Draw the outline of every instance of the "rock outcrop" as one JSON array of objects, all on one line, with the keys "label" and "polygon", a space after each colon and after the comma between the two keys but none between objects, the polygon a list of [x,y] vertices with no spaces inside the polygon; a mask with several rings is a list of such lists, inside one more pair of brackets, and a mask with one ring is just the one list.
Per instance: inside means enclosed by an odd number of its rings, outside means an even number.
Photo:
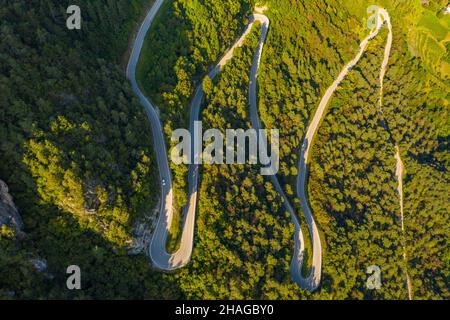
[{"label": "rock outcrop", "polygon": [[22,230],[23,226],[23,223],[19,213],[13,201],[13,197],[9,194],[9,190],[7,185],[4,181],[0,180],[0,226],[5,225],[15,228],[18,231]]}]

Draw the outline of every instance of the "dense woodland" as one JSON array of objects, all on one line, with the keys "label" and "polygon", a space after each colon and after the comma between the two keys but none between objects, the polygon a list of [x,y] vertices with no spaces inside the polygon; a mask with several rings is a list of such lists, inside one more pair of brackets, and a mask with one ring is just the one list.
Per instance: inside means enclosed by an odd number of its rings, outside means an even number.
[{"label": "dense woodland", "polygon": [[[123,69],[129,39],[149,0],[83,1],[83,30],[69,32],[65,27],[65,9],[57,0],[13,1],[0,0],[0,34],[0,178],[7,182],[25,223],[25,238],[19,240],[10,229],[3,228],[0,235],[0,298],[143,298],[392,299],[406,299],[405,269],[411,277],[414,299],[449,299],[450,261],[448,114],[450,85],[446,67],[450,51],[442,30],[447,20],[439,13],[447,1],[436,1],[426,6],[413,2],[383,0],[378,2],[389,10],[394,28],[394,44],[385,80],[383,114],[378,113],[378,75],[388,30],[383,29],[333,98],[312,148],[308,196],[321,232],[323,250],[323,275],[321,287],[313,294],[300,289],[290,280],[289,265],[293,250],[293,226],[280,198],[267,178],[260,175],[257,165],[203,166],[192,260],[186,267],[168,275],[154,271],[145,255],[127,256],[134,224],[155,207],[158,196],[156,163],[152,151],[150,129],[144,113],[126,81]],[[264,127],[280,129],[280,181],[294,205],[298,205],[295,192],[299,146],[321,97],[346,62],[354,57],[361,39],[369,33],[366,24],[368,1],[265,0],[271,24],[258,77],[259,111]],[[187,127],[191,96],[210,66],[222,55],[243,30],[252,7],[252,1],[169,0],[164,3],[146,39],[137,72],[141,86],[160,110],[168,143],[172,129]],[[213,82],[208,81],[202,115],[204,126],[219,128],[249,128],[248,75],[259,31],[256,27],[243,46]],[[172,166],[178,215],[167,248],[174,250],[179,236],[180,212],[186,201],[186,166]],[[405,243],[401,231],[393,144],[399,144],[404,165]],[[66,265],[77,264],[83,269],[84,289],[75,293],[65,290]],[[382,290],[366,290],[367,267],[374,264],[382,268]],[[28,260],[39,256],[49,261],[46,273],[37,273]],[[407,263],[403,259],[402,243],[407,249]]]},{"label": "dense woodland", "polygon": [[[375,49],[383,50],[387,35],[386,29],[371,45],[368,52],[336,93],[314,143],[310,172],[309,198],[321,230],[324,247],[323,283],[317,297],[349,298],[406,298],[405,267],[411,276],[414,298],[449,298],[449,234],[448,161],[448,128],[449,82],[445,73],[437,73],[430,69],[429,62],[411,49],[412,32],[424,32],[420,27],[406,28],[421,16],[431,13],[438,16],[445,3],[425,6],[386,1],[382,3],[389,11],[394,25],[394,45],[385,82],[383,118],[378,112],[378,78],[381,61]],[[266,126],[275,126],[281,121],[281,156],[283,160],[279,177],[284,181],[287,195],[294,195],[299,147],[309,121],[320,97],[342,67],[357,51],[358,40],[368,35],[364,24],[353,19],[366,16],[367,1],[358,1],[350,6],[347,12],[332,2],[303,5],[299,2],[293,11],[290,2],[277,2],[276,9],[268,11],[272,24],[262,66],[259,81],[260,113]],[[399,143],[406,170],[404,179],[407,264],[402,261],[398,195],[396,191],[394,143]],[[365,270],[371,263],[381,265],[384,282],[382,289],[376,292],[364,289]],[[298,21],[308,19],[313,28],[299,22],[298,29],[290,33],[288,28],[278,27],[278,23],[291,25],[290,16],[306,12]],[[277,19],[277,14],[288,19]]]},{"label": "dense woodland", "polygon": [[[401,32],[407,32],[401,24],[395,22],[395,27],[400,31],[394,38],[396,45],[386,77],[385,100],[386,120],[389,125],[393,139],[399,144],[406,170],[404,179],[406,244],[408,260],[408,267],[413,287],[413,297],[421,299],[450,299],[450,216],[449,182],[450,176],[448,170],[450,164],[449,151],[449,128],[450,72],[440,68],[431,68],[430,63],[439,63],[443,68],[449,61],[450,51],[449,42],[447,42],[447,62],[438,54],[427,48],[421,50],[429,52],[425,58],[419,55],[420,59],[411,58],[410,35],[408,43]],[[424,33],[422,26],[424,16],[434,15],[440,18],[445,1],[437,1],[425,7],[424,12],[419,16],[418,33]],[[436,32],[427,30],[428,36],[435,38]],[[450,33],[450,16],[447,15],[448,31]]]},{"label": "dense woodland", "polygon": [[[132,226],[155,206],[158,195],[156,164],[152,153],[151,132],[142,108],[135,97],[119,66],[130,36],[147,3],[143,1],[81,1],[82,15],[82,30],[70,32],[66,27],[66,7],[59,1],[2,1],[0,7],[1,33],[0,54],[0,176],[7,182],[25,224],[25,239],[18,241],[5,232],[0,240],[0,297],[5,298],[141,298],[169,296],[160,286],[171,292],[171,285],[165,285],[161,274],[152,271],[145,256],[129,257],[126,249],[132,240]],[[66,268],[72,264],[80,265],[82,272],[84,290],[71,292],[65,288]],[[47,260],[48,268],[45,275],[37,273],[28,260],[38,257]]]},{"label": "dense woodland", "polygon": [[[386,298],[401,299],[406,297],[401,246],[400,211],[395,173],[396,165],[394,154],[395,150],[391,143],[389,133],[383,125],[383,119],[378,107],[379,89],[379,70],[383,56],[387,31],[383,30],[376,39],[372,41],[365,55],[343,83],[331,101],[327,115],[322,124],[313,146],[311,159],[309,193],[313,210],[324,235],[326,245],[324,261],[323,290],[332,293],[334,298]],[[381,267],[383,278],[383,284],[380,290],[368,290],[365,285],[366,269],[371,264]]]}]

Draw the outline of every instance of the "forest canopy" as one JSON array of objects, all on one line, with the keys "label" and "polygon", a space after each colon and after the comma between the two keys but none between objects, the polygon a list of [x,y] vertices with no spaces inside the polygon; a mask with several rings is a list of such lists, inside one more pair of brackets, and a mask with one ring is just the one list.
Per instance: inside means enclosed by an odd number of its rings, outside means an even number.
[{"label": "forest canopy", "polygon": [[[66,29],[66,6],[55,0],[3,0],[0,9],[0,178],[7,183],[24,223],[24,236],[4,225],[0,230],[0,299],[330,299],[407,299],[406,271],[409,275],[414,299],[450,299],[449,144],[450,55],[449,44],[450,15],[442,14],[447,1],[421,1],[381,0],[377,3],[389,10],[395,34],[383,90],[383,113],[379,112],[379,71],[388,34],[384,27],[335,93],[312,144],[307,191],[311,209],[319,227],[323,250],[322,284],[314,293],[301,289],[291,280],[290,269],[294,243],[294,227],[279,195],[268,178],[260,175],[258,165],[202,165],[192,260],[185,268],[166,274],[155,269],[146,254],[129,255],[137,224],[150,228],[158,212],[159,178],[148,119],[124,74],[130,44],[141,21],[153,2],[145,0],[79,0],[83,18],[81,31]],[[372,1],[270,0],[259,1],[271,23],[258,74],[258,110],[263,126],[280,130],[280,170],[276,177],[298,213],[304,232],[308,233],[296,194],[299,152],[307,128],[324,93],[347,62],[355,57],[361,40],[367,36],[367,8]],[[250,0],[165,0],[144,42],[137,72],[138,81],[145,94],[158,107],[170,155],[172,130],[188,127],[191,98],[207,72],[242,33],[255,4]],[[214,80],[207,79],[201,115],[205,128],[250,128],[248,93],[250,67],[260,31],[256,25],[242,46]],[[167,247],[172,252],[179,244],[182,209],[187,201],[187,166],[171,164],[176,212]],[[65,287],[67,265],[78,264],[83,271],[83,291],[68,291]],[[402,231],[396,174],[395,144],[403,158],[404,224]],[[380,290],[368,290],[366,269],[371,265],[380,265],[384,284]],[[31,261],[38,258],[46,261],[46,272],[38,272]],[[307,259],[312,245],[305,235]]]}]

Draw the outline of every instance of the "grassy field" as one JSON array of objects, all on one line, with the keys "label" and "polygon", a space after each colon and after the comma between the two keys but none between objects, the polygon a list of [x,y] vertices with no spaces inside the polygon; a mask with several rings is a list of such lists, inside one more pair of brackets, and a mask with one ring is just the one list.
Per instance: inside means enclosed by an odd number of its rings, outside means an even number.
[{"label": "grassy field", "polygon": [[421,59],[425,67],[436,76],[442,79],[446,79],[450,78],[450,58],[449,54],[450,28],[450,15],[443,14],[443,8],[447,5],[448,1],[442,0],[431,2],[427,5],[422,5],[420,0],[408,1],[394,0],[381,0],[373,2],[366,0],[356,0],[346,4],[350,13],[358,17],[363,18],[361,26],[363,27],[366,21],[364,17],[368,17],[367,8],[373,4],[386,8],[390,14],[397,34],[401,32],[405,34],[412,55]]},{"label": "grassy field", "polygon": [[447,16],[443,16],[439,19],[433,12],[429,11],[424,11],[417,24],[417,28],[426,32],[433,36],[438,42],[445,40],[449,32],[448,27],[445,22]]}]

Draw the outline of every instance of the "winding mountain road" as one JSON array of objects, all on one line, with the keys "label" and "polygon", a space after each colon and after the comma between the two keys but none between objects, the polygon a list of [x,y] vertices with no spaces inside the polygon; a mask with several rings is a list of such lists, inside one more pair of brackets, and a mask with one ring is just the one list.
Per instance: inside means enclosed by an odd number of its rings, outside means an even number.
[{"label": "winding mountain road", "polygon": [[[174,270],[187,264],[192,255],[199,174],[199,165],[194,164],[190,165],[188,174],[189,192],[189,201],[183,212],[183,229],[179,249],[173,253],[168,253],[166,249],[166,243],[173,214],[173,195],[172,180],[162,126],[155,108],[140,89],[136,79],[136,67],[147,32],[164,0],[156,0],[146,17],[137,34],[127,68],[127,76],[130,80],[134,91],[139,98],[146,111],[151,124],[160,177],[166,181],[165,185],[161,184],[161,190],[160,213],[149,249],[150,257],[156,267],[163,270]],[[380,15],[384,20],[379,19],[377,27],[360,43],[360,50],[354,59],[347,64],[330,87],[326,91],[309,126],[300,152],[299,173],[297,180],[297,195],[301,202],[301,206],[307,222],[313,248],[311,269],[308,277],[302,277],[302,267],[305,247],[303,234],[296,214],[289,202],[275,174],[270,176],[271,181],[284,200],[284,205],[291,215],[295,228],[295,244],[293,257],[291,263],[291,277],[300,287],[312,291],[319,287],[321,276],[322,252],[320,236],[309,205],[306,193],[306,180],[308,165],[308,157],[312,141],[329,102],[334,92],[353,66],[357,64],[364,52],[370,40],[376,36],[386,20],[390,24],[389,15],[384,9],[380,9]],[[214,79],[223,67],[233,56],[234,50],[242,45],[257,20],[261,23],[261,35],[254,56],[250,74],[249,93],[251,124],[254,129],[263,129],[258,115],[257,100],[257,77],[261,59],[263,47],[268,33],[270,22],[264,14],[252,14],[249,19],[249,23],[241,36],[208,74],[209,79]],[[194,122],[200,119],[200,106],[204,95],[202,83],[196,90],[191,104],[190,115],[190,132],[194,135]],[[199,152],[195,153],[192,145],[192,154],[194,159],[200,157]],[[382,82],[387,61],[385,56],[384,68],[380,77]],[[390,48],[386,51],[388,60]]]},{"label": "winding mountain road", "polygon": [[[379,16],[376,27],[360,44],[360,49],[355,58],[348,63],[342,70],[333,83],[326,91],[320,102],[311,122],[308,127],[301,149],[297,180],[297,195],[301,202],[302,210],[305,216],[308,227],[313,248],[312,265],[312,269],[309,277],[305,279],[301,277],[296,280],[295,275],[301,275],[301,270],[293,272],[291,265],[292,276],[302,287],[317,288],[320,283],[322,253],[320,236],[308,202],[307,191],[307,178],[309,154],[314,137],[318,129],[320,122],[324,116],[328,104],[336,90],[352,69],[360,60],[367,47],[370,40],[377,36],[382,26],[387,22],[390,30],[389,37],[385,51],[384,59],[380,74],[381,89],[390,53],[392,41],[392,32],[389,14],[385,9],[379,8],[378,12]],[[299,247],[295,249],[302,253],[304,249],[303,240],[299,240]],[[300,269],[303,261],[300,260],[296,265]],[[301,260],[303,256],[301,253],[296,255]],[[303,236],[300,231],[298,236]]]}]

